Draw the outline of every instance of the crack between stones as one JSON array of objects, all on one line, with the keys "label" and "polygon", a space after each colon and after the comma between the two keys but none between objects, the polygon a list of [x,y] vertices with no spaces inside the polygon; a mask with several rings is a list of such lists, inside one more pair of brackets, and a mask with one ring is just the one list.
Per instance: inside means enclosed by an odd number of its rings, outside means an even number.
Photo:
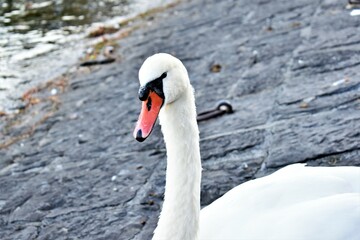
[{"label": "crack between stones", "polygon": [[[350,92],[342,89],[338,89],[333,91],[332,92],[320,94],[315,95],[314,98],[330,97],[331,96],[343,93]],[[312,114],[315,113],[324,112],[324,110],[330,110],[334,108],[330,106],[331,107],[323,107],[311,110],[312,109],[305,110],[302,112],[308,112]],[[341,103],[340,103],[336,106],[337,108],[358,100],[359,100],[360,96],[360,95],[355,95],[355,96],[348,100]],[[276,103],[280,106],[289,106],[297,104],[299,104],[304,100],[302,99],[284,103]],[[354,90],[358,90],[360,87],[360,83],[355,85],[358,87]],[[354,89],[350,90],[351,91]]]},{"label": "crack between stones", "polygon": [[[320,159],[337,155],[342,154],[351,153],[349,152],[359,151],[360,149],[360,148],[356,147],[353,148],[337,152],[333,152],[329,153],[319,154],[314,157],[310,158],[307,158],[303,160],[299,161],[293,164],[300,163],[307,163],[311,161],[315,161]],[[271,169],[277,169],[287,166],[285,165],[279,165],[275,167],[277,168],[268,168]]]},{"label": "crack between stones", "polygon": [[[360,88],[360,81],[359,83],[349,86],[347,86],[335,89],[333,91],[321,93],[318,95],[316,96],[319,97],[326,97],[335,95],[351,91],[356,90],[354,91],[358,91]],[[360,65],[360,62],[359,63]]]},{"label": "crack between stones", "polygon": [[[100,209],[105,209],[122,206],[126,203],[116,204],[106,204],[106,203],[98,206],[81,209],[74,209],[67,211],[69,212],[59,214],[52,216],[45,215],[44,218],[45,219],[56,219],[54,218],[65,216],[70,214],[77,213],[88,212]],[[14,222],[16,222],[15,220]]]},{"label": "crack between stones", "polygon": [[[337,44],[330,46],[322,47],[315,49],[308,49],[300,52],[298,52],[302,54],[311,53],[329,52],[336,52],[340,50],[348,50],[346,49],[353,50],[357,50],[360,48],[354,48],[354,45],[356,45],[360,44],[360,41],[353,41],[351,42],[350,42],[342,44]],[[347,48],[350,47],[352,48]]]},{"label": "crack between stones", "polygon": [[345,69],[349,69],[353,67],[355,67],[359,65],[360,65],[360,62],[356,62],[356,63],[340,67],[336,67],[332,69],[325,69],[321,71],[316,72],[318,73],[322,74],[320,73],[333,72],[340,71]]},{"label": "crack between stones", "polygon": [[216,159],[225,157],[229,154],[235,151],[245,151],[253,148],[259,144],[255,143],[253,144],[247,145],[243,147],[238,148],[234,148],[228,149],[225,151],[220,153],[214,154],[211,155],[201,159],[202,161],[206,161],[210,159],[214,158]]}]

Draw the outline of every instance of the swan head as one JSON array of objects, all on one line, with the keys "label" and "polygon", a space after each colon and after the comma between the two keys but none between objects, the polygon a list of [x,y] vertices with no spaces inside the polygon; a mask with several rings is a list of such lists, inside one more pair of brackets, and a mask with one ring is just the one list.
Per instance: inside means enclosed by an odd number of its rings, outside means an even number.
[{"label": "swan head", "polygon": [[136,140],[142,142],[150,135],[159,113],[162,107],[176,101],[190,84],[187,71],[181,61],[169,54],[163,53],[158,53],[147,58],[142,65],[139,71],[139,79],[140,83],[139,98],[142,102],[142,109],[133,134]]}]

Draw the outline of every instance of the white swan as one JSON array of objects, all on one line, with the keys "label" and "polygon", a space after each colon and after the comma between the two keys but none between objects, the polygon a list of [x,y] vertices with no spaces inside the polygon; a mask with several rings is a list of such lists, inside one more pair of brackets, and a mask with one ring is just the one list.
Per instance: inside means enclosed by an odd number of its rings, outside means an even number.
[{"label": "white swan", "polygon": [[334,168],[324,167],[305,167],[299,164],[288,166],[269,176],[247,182],[231,190],[222,197],[200,211],[200,197],[201,163],[199,147],[199,134],[196,118],[196,113],[193,89],[190,83],[187,71],[180,60],[168,54],[160,53],[149,57],[143,64],[139,72],[140,87],[139,98],[143,101],[142,108],[134,133],[136,140],[143,141],[148,137],[159,114],[160,122],[167,149],[167,162],[165,196],[161,213],[157,227],[154,232],[153,239],[174,240],[217,239],[221,240],[230,239],[337,239],[360,239],[360,167],[338,167]]}]

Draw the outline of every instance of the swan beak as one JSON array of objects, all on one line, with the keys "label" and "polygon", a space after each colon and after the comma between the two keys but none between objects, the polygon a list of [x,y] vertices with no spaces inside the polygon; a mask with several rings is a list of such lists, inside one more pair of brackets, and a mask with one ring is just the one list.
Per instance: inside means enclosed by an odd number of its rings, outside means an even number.
[{"label": "swan beak", "polygon": [[150,92],[147,99],[142,102],[142,108],[135,128],[133,134],[134,137],[137,141],[142,142],[149,136],[153,128],[156,121],[161,108],[164,102],[164,99],[162,98],[157,94],[153,91],[150,90]]}]

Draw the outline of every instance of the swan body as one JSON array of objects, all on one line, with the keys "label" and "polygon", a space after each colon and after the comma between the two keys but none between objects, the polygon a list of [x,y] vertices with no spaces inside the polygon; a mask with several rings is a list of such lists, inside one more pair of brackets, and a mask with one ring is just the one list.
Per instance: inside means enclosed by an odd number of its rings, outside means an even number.
[{"label": "swan body", "polygon": [[247,182],[236,187],[214,202],[200,211],[200,196],[201,164],[199,144],[199,132],[196,120],[196,113],[194,93],[186,70],[180,60],[168,54],[160,53],[146,59],[139,71],[140,88],[139,97],[142,102],[142,109],[133,135],[139,141],[144,141],[150,134],[158,116],[159,118],[167,150],[167,164],[164,202],[157,227],[154,232],[153,239],[175,240],[220,239],[360,239],[360,167],[306,167],[301,164],[290,165],[276,172],[269,176]]},{"label": "swan body", "polygon": [[244,183],[232,189],[223,196],[201,211],[200,239],[309,239],[360,239],[360,169],[355,167],[306,167],[302,164],[294,164],[279,170],[271,175]]}]

